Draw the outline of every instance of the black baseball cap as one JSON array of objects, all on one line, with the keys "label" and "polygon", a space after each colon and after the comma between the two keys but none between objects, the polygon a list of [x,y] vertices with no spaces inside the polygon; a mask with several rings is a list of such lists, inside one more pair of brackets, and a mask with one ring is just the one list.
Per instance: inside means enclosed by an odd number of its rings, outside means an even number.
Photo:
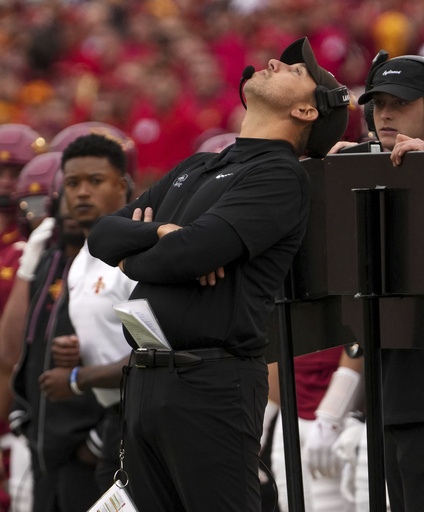
[{"label": "black baseball cap", "polygon": [[375,73],[372,79],[372,88],[367,91],[358,98],[358,104],[364,104],[373,99],[373,94],[379,92],[391,94],[407,101],[415,101],[424,95],[424,60],[418,61],[416,56],[404,56],[397,57],[386,62],[376,69]]},{"label": "black baseball cap", "polygon": [[307,37],[304,37],[295,41],[284,50],[280,58],[281,62],[291,65],[300,62],[304,63],[317,85],[315,94],[319,116],[313,124],[307,145],[307,155],[313,157],[324,157],[335,143],[339,141],[347,128],[349,114],[348,109],[350,102],[349,92],[345,86],[340,84],[330,72],[319,66]]}]

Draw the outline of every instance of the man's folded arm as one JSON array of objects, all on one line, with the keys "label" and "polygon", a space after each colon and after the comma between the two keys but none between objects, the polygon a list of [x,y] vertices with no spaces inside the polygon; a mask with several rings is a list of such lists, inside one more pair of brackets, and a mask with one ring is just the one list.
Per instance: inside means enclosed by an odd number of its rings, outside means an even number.
[{"label": "man's folded arm", "polygon": [[157,229],[163,223],[132,221],[134,209],[139,208],[144,212],[146,207],[151,207],[155,213],[173,178],[173,173],[168,173],[141,196],[129,204],[111,214],[100,218],[91,229],[88,239],[88,246],[91,254],[112,266],[117,266],[121,260],[128,256],[152,247],[158,240]]},{"label": "man's folded arm", "polygon": [[141,253],[127,257],[124,261],[124,271],[127,276],[134,280],[158,284],[184,282],[200,277],[218,269],[247,254],[246,248],[240,237],[231,225],[218,216],[205,214],[193,223],[183,228],[169,233],[161,238],[153,247]]},{"label": "man's folded arm", "polygon": [[112,266],[117,266],[122,259],[150,248],[158,242],[157,228],[164,223],[135,221],[129,218],[112,215],[108,215],[101,218],[91,230],[88,239],[88,247],[91,254]]}]

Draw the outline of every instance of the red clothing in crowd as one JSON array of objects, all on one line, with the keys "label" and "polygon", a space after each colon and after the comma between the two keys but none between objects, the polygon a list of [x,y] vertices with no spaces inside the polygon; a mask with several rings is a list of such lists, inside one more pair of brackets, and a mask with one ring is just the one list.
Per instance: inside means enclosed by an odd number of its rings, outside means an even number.
[{"label": "red clothing in crowd", "polygon": [[232,131],[231,120],[231,116],[235,109],[240,106],[240,102],[236,88],[232,89],[224,86],[216,95],[208,99],[195,99],[193,115],[195,124],[204,132],[208,130],[220,128],[227,131]]},{"label": "red clothing in crowd", "polygon": [[159,174],[163,175],[184,159],[194,153],[195,141],[202,131],[195,121],[195,116],[189,103],[180,98],[166,113],[158,114],[150,104],[144,103],[135,108],[127,132],[134,141],[138,149],[140,175],[149,170],[156,170]]},{"label": "red clothing in crowd", "polygon": [[323,68],[328,70],[336,76],[339,76],[339,70],[346,58],[350,42],[349,38],[345,31],[341,28],[331,26],[323,26],[314,34],[310,35],[309,40],[316,56],[317,60]]},{"label": "red clothing in crowd", "polygon": [[315,420],[315,412],[326,391],[333,373],[337,370],[343,347],[336,347],[329,349],[301,356],[294,358],[295,377],[297,394],[298,416],[306,420]]},{"label": "red clothing in crowd", "polygon": [[19,259],[22,253],[24,239],[20,233],[16,224],[12,224],[0,233],[0,317],[3,311],[12,287],[16,272],[19,266]]}]

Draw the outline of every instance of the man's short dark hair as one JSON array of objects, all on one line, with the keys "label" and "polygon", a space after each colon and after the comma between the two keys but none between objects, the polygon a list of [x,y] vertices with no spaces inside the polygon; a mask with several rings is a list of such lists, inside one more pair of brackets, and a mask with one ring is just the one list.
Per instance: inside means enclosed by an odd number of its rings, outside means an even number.
[{"label": "man's short dark hair", "polygon": [[113,167],[117,169],[120,174],[124,177],[126,170],[126,156],[124,151],[119,143],[103,135],[95,134],[88,134],[90,135],[81,136],[77,138],[67,146],[63,152],[61,160],[62,170],[67,161],[73,158],[84,157],[93,157],[106,158]]}]

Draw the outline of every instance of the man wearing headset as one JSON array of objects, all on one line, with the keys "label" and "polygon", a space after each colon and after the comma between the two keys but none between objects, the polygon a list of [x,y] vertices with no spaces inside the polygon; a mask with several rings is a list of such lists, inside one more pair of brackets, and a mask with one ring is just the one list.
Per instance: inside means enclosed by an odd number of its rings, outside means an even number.
[{"label": "man wearing headset", "polygon": [[[408,350],[383,350],[382,354],[385,437],[386,475],[392,512],[417,512],[422,510],[424,499],[424,403],[422,396],[423,385],[424,351],[419,349]],[[424,57],[404,56],[386,60],[389,55],[380,52],[382,64],[375,60],[371,68],[365,93],[359,97],[358,102],[365,105],[365,111],[369,126],[373,121],[376,134],[384,149],[391,150],[391,159],[394,166],[400,166],[406,151],[424,151]],[[372,117],[369,107],[373,105]]]},{"label": "man wearing headset", "polygon": [[[283,53],[280,60],[271,59],[267,68],[248,76],[245,90],[247,110],[240,135],[235,143],[219,153],[198,153],[183,162],[127,207],[100,219],[90,233],[89,248],[92,253],[139,282],[130,299],[148,298],[173,350],[157,352],[148,345],[140,349],[128,334],[127,339],[133,348],[134,365],[129,372],[126,395],[125,466],[129,474],[131,491],[136,505],[145,512],[241,511],[254,512],[261,510],[258,475],[260,437],[268,390],[268,374],[264,358],[267,325],[276,295],[303,236],[306,224],[308,179],[297,158],[306,152],[326,155],[334,136],[341,137],[346,127],[349,96],[331,74],[319,67],[308,41],[305,37],[291,44]],[[317,137],[321,139],[318,148],[314,143]]]},{"label": "man wearing headset", "polygon": [[388,56],[386,52],[381,51],[376,58],[370,72],[365,93],[358,100],[358,104],[365,104],[365,114],[370,130],[375,132],[384,149],[392,151],[391,159],[394,165],[400,165],[404,154],[408,151],[419,151],[424,149],[424,58],[416,56],[404,56],[386,60]]},{"label": "man wearing headset", "polygon": [[[421,512],[424,499],[424,402],[422,398],[424,358],[424,351],[420,349],[399,350],[383,349],[382,354],[383,382],[383,400],[385,435],[386,477],[391,509],[392,512]],[[401,166],[404,154],[409,151],[424,151],[424,57],[407,55],[388,60],[388,53],[382,49],[374,59],[367,78],[365,92],[358,99],[358,103],[364,106],[364,112],[369,131],[375,133],[385,151],[391,151],[391,160],[394,166]],[[354,145],[350,142],[340,141],[329,151],[336,154],[341,148]],[[342,442],[338,447],[334,444],[335,451],[344,451]]]}]

